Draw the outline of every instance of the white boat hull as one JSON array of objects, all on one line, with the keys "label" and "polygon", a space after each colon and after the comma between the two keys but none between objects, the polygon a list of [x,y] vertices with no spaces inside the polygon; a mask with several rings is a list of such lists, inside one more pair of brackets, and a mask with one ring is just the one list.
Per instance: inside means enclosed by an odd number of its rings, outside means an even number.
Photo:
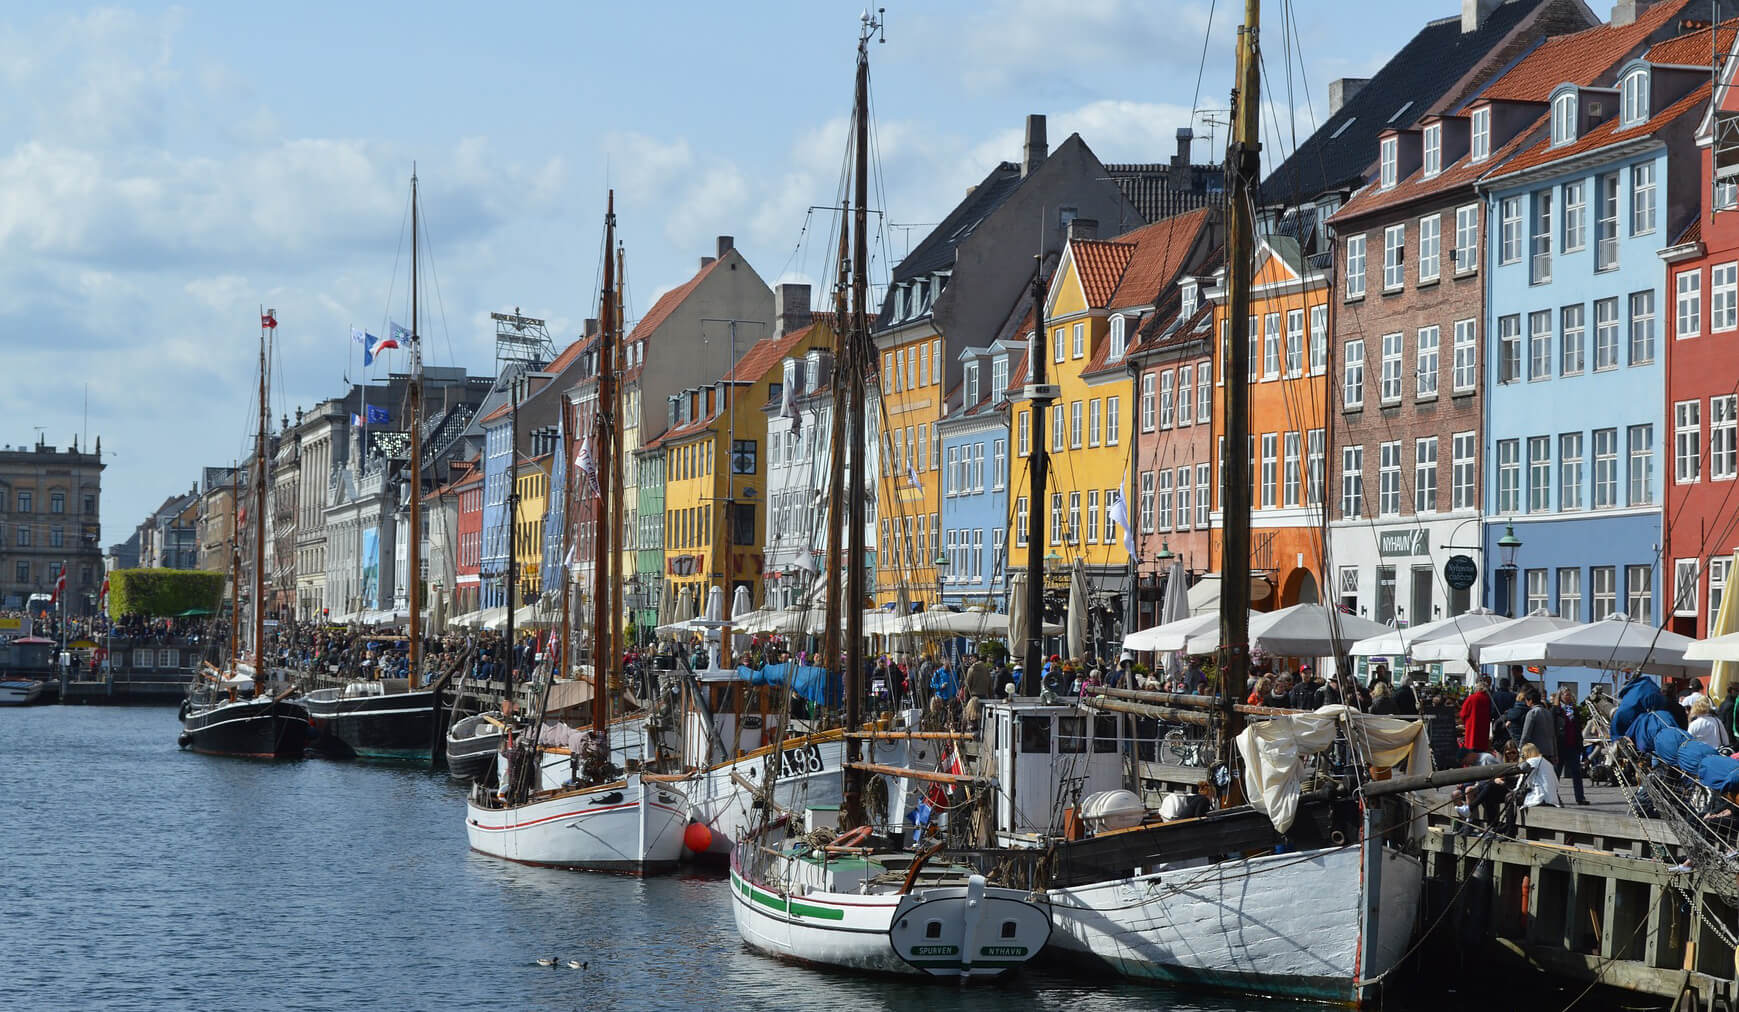
[{"label": "white boat hull", "polygon": [[1360,844],[1312,853],[1288,853],[1173,870],[1163,869],[1128,878],[1049,890],[1056,948],[1098,958],[1127,977],[1357,1005],[1367,998],[1373,985],[1404,956],[1414,930],[1423,874],[1418,860],[1388,848],[1380,848],[1380,894],[1375,925],[1367,924],[1364,853]]},{"label": "white boat hull", "polygon": [[46,684],[40,681],[28,680],[0,682],[0,705],[30,705],[40,701],[46,693]]},{"label": "white boat hull", "polygon": [[589,790],[570,791],[509,808],[490,808],[468,798],[466,825],[468,841],[474,851],[521,863],[559,868],[637,874],[653,874],[674,869],[680,856],[687,819],[687,800],[667,782],[646,783],[635,774],[620,783]]},{"label": "white boat hull", "polygon": [[1044,909],[1020,891],[987,886],[979,875],[963,886],[925,887],[906,895],[779,891],[748,880],[734,860],[731,875],[731,899],[738,932],[749,947],[764,954],[807,964],[858,971],[927,975],[959,979],[993,978],[1025,963],[1042,949],[1052,930]]}]

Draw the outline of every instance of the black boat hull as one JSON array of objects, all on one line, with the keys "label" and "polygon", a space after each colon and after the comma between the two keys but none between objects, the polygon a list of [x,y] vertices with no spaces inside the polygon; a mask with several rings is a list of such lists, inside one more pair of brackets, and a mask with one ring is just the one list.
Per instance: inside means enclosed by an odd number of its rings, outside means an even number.
[{"label": "black boat hull", "polygon": [[261,697],[201,706],[184,706],[180,746],[202,754],[254,758],[298,758],[302,756],[311,728],[308,710],[298,702]]},{"label": "black boat hull", "polygon": [[323,754],[339,758],[364,758],[427,762],[430,758],[436,700],[433,690],[347,697],[334,690],[324,690],[307,695],[303,701],[312,717],[316,733],[314,747]]}]

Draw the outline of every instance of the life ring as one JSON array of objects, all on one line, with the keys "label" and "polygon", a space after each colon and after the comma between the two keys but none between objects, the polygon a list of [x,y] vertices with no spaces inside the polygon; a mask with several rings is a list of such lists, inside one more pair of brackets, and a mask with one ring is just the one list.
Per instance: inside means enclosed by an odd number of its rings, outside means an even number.
[{"label": "life ring", "polygon": [[831,852],[852,849],[863,843],[870,835],[873,829],[868,825],[863,825],[847,831],[832,841],[826,849]]}]

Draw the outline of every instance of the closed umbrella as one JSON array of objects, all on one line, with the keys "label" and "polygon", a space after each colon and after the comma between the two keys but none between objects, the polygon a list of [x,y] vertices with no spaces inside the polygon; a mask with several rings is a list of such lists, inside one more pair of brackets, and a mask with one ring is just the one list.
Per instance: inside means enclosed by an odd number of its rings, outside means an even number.
[{"label": "closed umbrella", "polygon": [[[1186,620],[1190,615],[1186,575],[1181,558],[1173,558],[1167,577],[1166,588],[1161,610],[1160,619],[1161,624]],[[1174,679],[1182,674],[1181,647],[1169,650],[1164,654],[1163,662],[1167,676]]]},{"label": "closed umbrella", "polygon": [[1624,613],[1614,613],[1601,621],[1487,647],[1480,652],[1484,663],[1532,664],[1609,669],[1626,668],[1677,676],[1708,674],[1710,661],[1686,658],[1686,651],[1695,641],[1678,634],[1630,620]]},{"label": "closed umbrella", "polygon": [[1066,630],[1068,654],[1070,658],[1085,658],[1088,629],[1086,582],[1083,564],[1078,558],[1071,571],[1070,578]]},{"label": "closed umbrella", "polygon": [[1008,579],[1009,606],[1007,635],[1010,652],[1015,658],[1023,658],[1025,654],[1025,646],[1029,636],[1027,621],[1027,574],[1023,571],[1010,573]]},{"label": "closed umbrella", "polygon": [[734,619],[738,616],[745,616],[753,610],[749,589],[746,585],[738,585],[733,592],[730,612],[728,617]]}]

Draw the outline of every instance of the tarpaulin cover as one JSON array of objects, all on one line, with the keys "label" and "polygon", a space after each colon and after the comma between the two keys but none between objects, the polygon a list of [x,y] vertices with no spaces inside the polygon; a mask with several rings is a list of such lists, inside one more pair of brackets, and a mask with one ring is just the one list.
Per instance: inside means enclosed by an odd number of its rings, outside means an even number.
[{"label": "tarpaulin cover", "polygon": [[785,662],[765,665],[758,669],[740,664],[737,669],[738,679],[753,685],[784,686],[790,676],[792,691],[801,698],[815,704],[833,706],[839,705],[843,695],[841,677],[822,667]]},{"label": "tarpaulin cover", "polygon": [[1357,743],[1367,747],[1371,766],[1390,767],[1410,776],[1431,772],[1431,760],[1423,722],[1360,714],[1342,705],[1324,706],[1313,712],[1278,715],[1247,727],[1235,740],[1245,768],[1245,783],[1251,806],[1267,814],[1277,831],[1287,832],[1296,817],[1302,781],[1306,772],[1303,758],[1329,748],[1344,719],[1358,722]]},{"label": "tarpaulin cover", "polygon": [[1666,699],[1652,679],[1638,674],[1624,686],[1620,694],[1620,705],[1611,719],[1612,734],[1631,738],[1640,752],[1650,754],[1693,777],[1704,786],[1723,793],[1739,791],[1739,760],[1719,754],[1714,748],[1689,736],[1664,711]]}]

